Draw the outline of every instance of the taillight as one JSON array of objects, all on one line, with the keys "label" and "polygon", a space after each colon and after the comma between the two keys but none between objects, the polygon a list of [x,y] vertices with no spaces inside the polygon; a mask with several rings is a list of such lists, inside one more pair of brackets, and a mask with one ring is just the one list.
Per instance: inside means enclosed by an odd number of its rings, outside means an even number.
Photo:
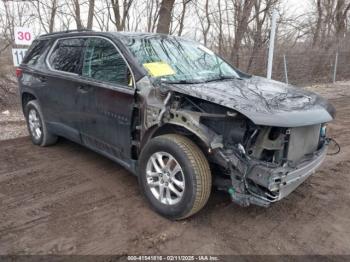
[{"label": "taillight", "polygon": [[17,78],[20,78],[22,75],[22,69],[20,68],[16,68],[16,74]]}]

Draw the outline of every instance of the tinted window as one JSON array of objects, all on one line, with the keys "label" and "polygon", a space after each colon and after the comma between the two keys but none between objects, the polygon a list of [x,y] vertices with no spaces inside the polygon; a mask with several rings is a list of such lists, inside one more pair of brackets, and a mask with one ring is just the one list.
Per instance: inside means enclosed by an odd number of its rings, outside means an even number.
[{"label": "tinted window", "polygon": [[73,73],[79,73],[79,67],[81,58],[82,48],[84,44],[84,39],[63,39],[58,41],[56,45],[49,58],[49,63],[53,69]]},{"label": "tinted window", "polygon": [[126,63],[119,52],[112,43],[105,39],[97,38],[89,38],[86,43],[86,47],[83,62],[82,75],[86,77],[92,78],[96,80],[117,84],[122,85],[129,85],[130,76],[128,68]]},{"label": "tinted window", "polygon": [[40,57],[46,49],[48,45],[49,41],[47,40],[42,40],[38,41],[38,39],[36,42],[35,40],[28,51],[28,53],[23,62],[24,64],[31,65],[36,65]]}]

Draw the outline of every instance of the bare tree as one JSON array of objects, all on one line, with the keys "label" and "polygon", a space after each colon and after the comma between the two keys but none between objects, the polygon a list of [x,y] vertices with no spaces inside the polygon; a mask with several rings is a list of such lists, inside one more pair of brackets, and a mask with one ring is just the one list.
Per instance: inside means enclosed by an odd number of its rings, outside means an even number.
[{"label": "bare tree", "polygon": [[81,16],[80,5],[79,0],[73,0],[74,19],[75,19],[76,24],[76,28],[79,30],[83,29],[82,21],[81,20]]},{"label": "bare tree", "polygon": [[157,21],[159,17],[160,0],[147,0],[146,3],[146,8],[147,26],[147,32],[152,32],[155,30]]},{"label": "bare tree", "polygon": [[130,8],[133,2],[133,0],[123,0],[122,3],[122,8],[121,8],[119,0],[110,0],[111,9],[113,10],[113,19],[111,14],[110,13],[110,18],[112,22],[116,27],[118,31],[121,31],[125,29],[126,21],[127,18],[129,13]]},{"label": "bare tree", "polygon": [[197,3],[196,8],[197,17],[199,18],[199,21],[202,31],[204,45],[207,45],[208,41],[208,34],[211,27],[211,15],[209,12],[209,0],[205,0],[204,7],[204,15],[201,15],[201,9]]},{"label": "bare tree", "polygon": [[90,29],[91,31],[93,24],[94,12],[95,4],[95,0],[89,0],[88,15],[87,25],[87,29]]},{"label": "bare tree", "polygon": [[336,5],[335,16],[335,29],[337,38],[337,42],[339,42],[341,38],[342,38],[345,36],[346,30],[346,25],[347,13],[349,12],[350,8],[350,2],[349,2],[346,4],[345,0],[338,0]]},{"label": "bare tree", "polygon": [[254,15],[253,19],[254,25],[254,29],[252,35],[253,44],[252,50],[247,67],[247,71],[249,71],[260,49],[261,50],[262,49],[264,44],[267,40],[267,38],[269,30],[265,30],[265,32],[264,33],[263,27],[266,23],[267,18],[268,18],[272,8],[277,4],[278,0],[256,0],[254,4]]},{"label": "bare tree", "polygon": [[108,3],[105,2],[107,1],[104,1],[100,4],[102,5],[97,5],[94,10],[94,18],[98,26],[99,30],[104,31],[109,31],[109,10]]},{"label": "bare tree", "polygon": [[175,0],[162,0],[160,7],[159,14],[158,24],[157,27],[157,33],[160,33],[169,34],[173,8],[174,8],[174,4]]},{"label": "bare tree", "polygon": [[252,9],[255,1],[253,0],[236,0],[234,5],[235,9],[234,11],[235,13],[235,37],[232,51],[230,56],[231,60],[236,62],[237,67],[239,64],[239,53],[241,45],[241,43],[245,33],[247,32],[249,20],[250,20]]},{"label": "bare tree", "polygon": [[347,25],[348,13],[350,9],[350,1],[344,0],[318,0],[314,2],[315,16],[315,26],[313,31],[312,42],[313,47],[317,46],[329,48],[334,44],[338,45],[341,39],[344,38],[347,30]]},{"label": "bare tree", "polygon": [[223,34],[223,22],[222,15],[223,11],[221,7],[221,0],[218,0],[217,5],[218,3],[218,30],[219,28],[218,44],[219,54],[222,54],[223,44],[224,37]]},{"label": "bare tree", "polygon": [[36,0],[38,1],[34,1],[30,2],[33,6],[38,16],[38,20],[42,29],[47,33],[52,33],[54,30],[55,22],[59,6],[58,0],[48,0],[50,1]]},{"label": "bare tree", "polygon": [[322,9],[321,0],[317,0],[316,4],[317,8],[317,16],[316,27],[314,32],[312,45],[314,48],[317,44],[319,40],[321,30],[322,22],[323,11]]},{"label": "bare tree", "polygon": [[182,8],[179,24],[178,36],[181,36],[184,28],[184,22],[185,20],[187,7],[188,5],[191,1],[192,0],[182,0]]}]

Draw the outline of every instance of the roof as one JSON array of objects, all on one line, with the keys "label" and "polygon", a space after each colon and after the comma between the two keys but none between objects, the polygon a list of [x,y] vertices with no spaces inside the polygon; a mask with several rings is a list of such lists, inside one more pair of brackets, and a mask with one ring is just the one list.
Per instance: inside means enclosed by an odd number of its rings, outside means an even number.
[{"label": "roof", "polygon": [[184,39],[184,38],[177,36],[170,35],[158,33],[142,32],[126,32],[122,31],[108,32],[95,31],[86,29],[83,29],[79,30],[71,30],[55,32],[47,34],[40,35],[38,39],[45,38],[55,38],[69,35],[70,36],[76,36],[103,35],[107,35],[112,36],[123,39],[134,38],[171,38]]}]

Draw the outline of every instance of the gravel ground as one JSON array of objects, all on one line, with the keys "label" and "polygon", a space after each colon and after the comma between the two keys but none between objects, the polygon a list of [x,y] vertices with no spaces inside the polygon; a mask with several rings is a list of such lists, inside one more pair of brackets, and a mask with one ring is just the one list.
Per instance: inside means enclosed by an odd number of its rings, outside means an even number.
[{"label": "gravel ground", "polygon": [[0,140],[6,140],[29,135],[28,134],[27,127],[25,122],[24,117],[21,111],[17,109],[6,109],[1,111],[0,112]]}]

